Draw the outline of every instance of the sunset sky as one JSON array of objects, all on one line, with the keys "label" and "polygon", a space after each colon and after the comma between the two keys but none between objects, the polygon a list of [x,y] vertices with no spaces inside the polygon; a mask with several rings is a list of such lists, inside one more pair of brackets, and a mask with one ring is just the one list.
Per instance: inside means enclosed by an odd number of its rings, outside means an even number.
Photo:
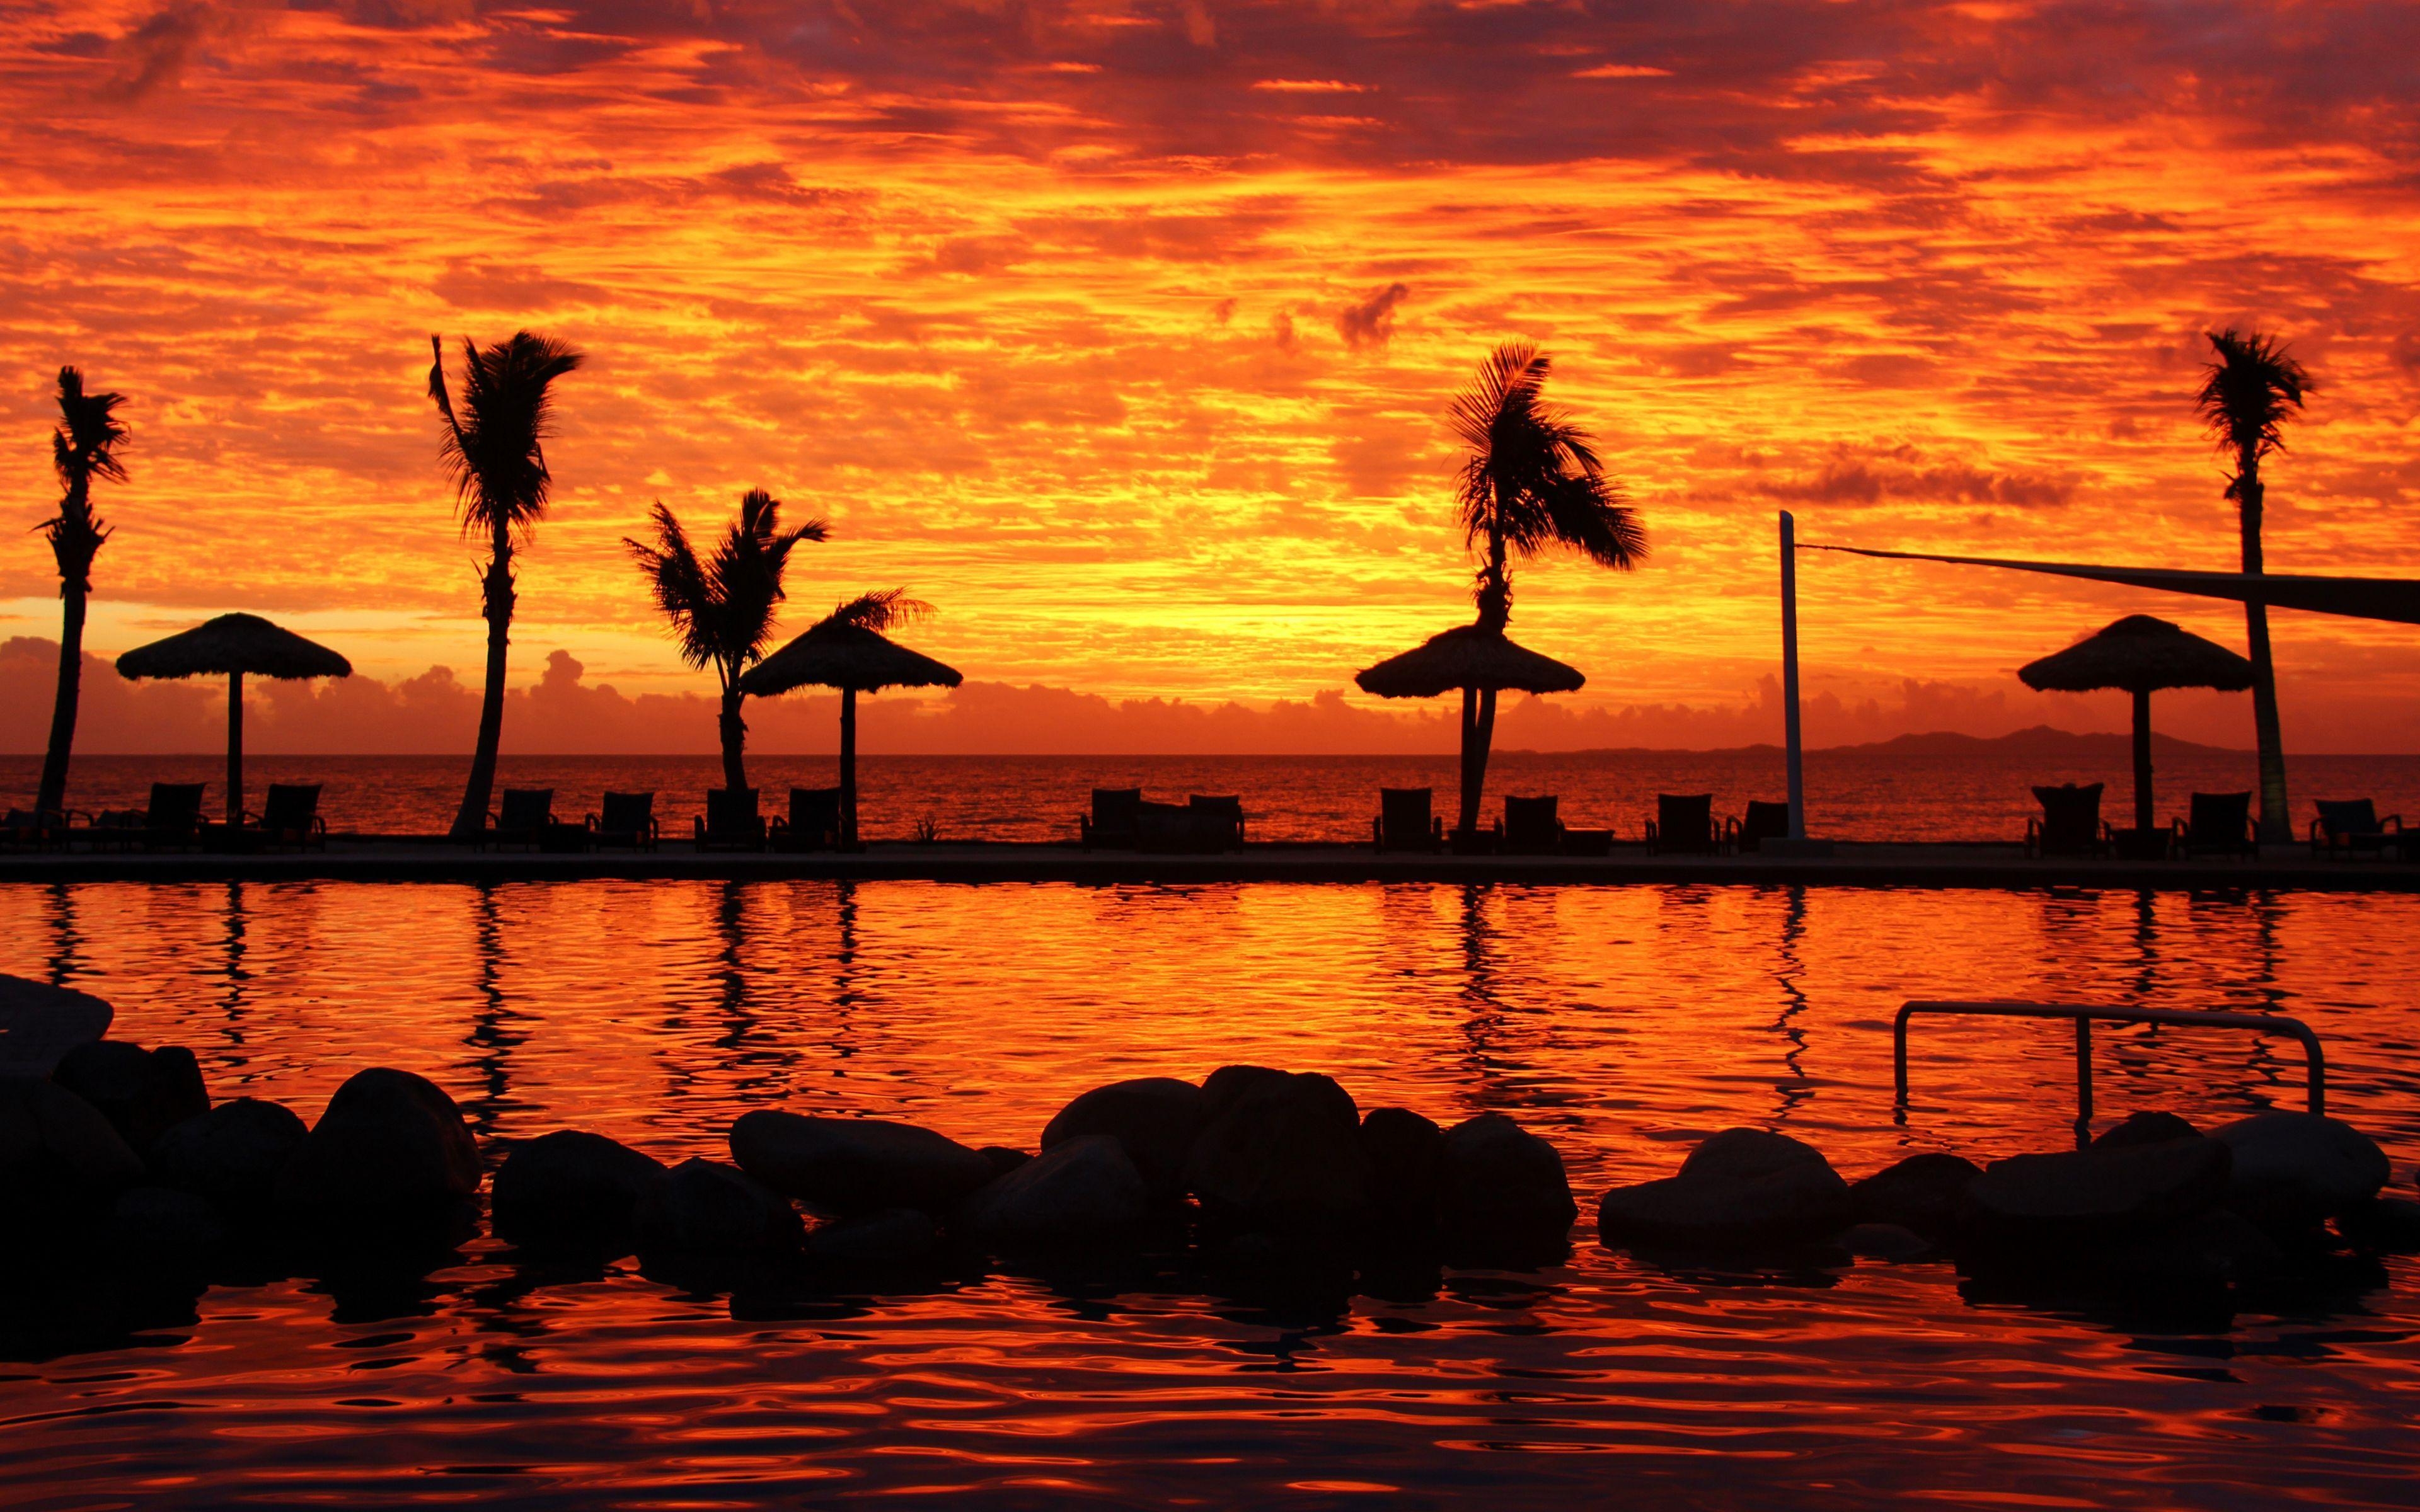
[{"label": "sunset sky", "polygon": [[[910,638],[979,683],[1253,705],[1349,690],[1352,671],[1468,615],[1468,563],[1450,527],[1444,405],[1493,342],[1531,337],[1645,515],[1654,555],[1636,576],[1549,562],[1518,570],[1512,633],[1590,674],[1569,707],[1653,745],[1776,738],[1774,511],[1796,509],[1805,537],[1898,548],[2230,569],[2237,547],[2223,470],[2189,410],[2206,329],[2250,324],[2288,339],[2319,385],[2269,475],[2273,569],[2410,576],[2420,558],[2420,10],[2393,4],[1411,4],[622,3],[518,8],[429,0],[0,6],[0,490],[18,522],[0,559],[0,637],[56,637],[55,575],[34,526],[56,500],[45,437],[59,363],[130,395],[132,482],[101,496],[118,534],[101,557],[89,648],[104,656],[226,609],[258,610],[335,645],[382,684],[480,665],[473,548],[455,533],[425,384],[429,332],[496,340],[522,325],[576,342],[592,361],[562,385],[556,507],[524,563],[514,681],[538,683],[555,651],[629,695],[704,687],[675,658],[619,545],[655,501],[714,527],[757,485],[834,529],[795,559],[791,627],[858,589],[904,583],[941,611]],[[1832,557],[1803,566],[1808,691],[1833,700],[1818,739],[1922,726],[2115,728],[2119,704],[2025,693],[2012,670],[2126,611],[2153,611],[2241,648],[2240,609],[2045,579]],[[2409,627],[2281,613],[2276,633],[2289,748],[2420,750],[2420,640]],[[2175,733],[2249,746],[2245,700],[2176,698]],[[11,719],[9,748],[39,745],[39,720]]]}]

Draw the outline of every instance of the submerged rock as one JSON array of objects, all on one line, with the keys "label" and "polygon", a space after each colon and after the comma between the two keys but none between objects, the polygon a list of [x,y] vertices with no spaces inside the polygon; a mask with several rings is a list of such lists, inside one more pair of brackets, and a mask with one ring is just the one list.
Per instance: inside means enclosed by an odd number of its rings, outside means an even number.
[{"label": "submerged rock", "polygon": [[150,1149],[149,1163],[154,1176],[163,1185],[204,1196],[235,1214],[266,1207],[272,1201],[279,1176],[308,1137],[309,1130],[298,1115],[277,1103],[240,1097],[165,1130]]},{"label": "submerged rock", "polygon": [[1933,1252],[1934,1245],[1921,1233],[1897,1224],[1883,1222],[1861,1222],[1847,1228],[1839,1236],[1839,1244],[1855,1257],[1899,1263],[1926,1257]]},{"label": "submerged rock", "polygon": [[2135,1112],[2090,1141],[2089,1149],[2101,1150],[2202,1137],[2201,1132],[2181,1117],[2164,1112]]},{"label": "submerged rock", "polygon": [[1789,1136],[1741,1127],[1712,1135],[1690,1153],[1676,1177],[1607,1191],[1600,1204],[1600,1232],[1608,1243],[1637,1242],[1687,1248],[1722,1248],[1822,1237],[1845,1227],[1850,1213],[1846,1185],[1819,1151]]},{"label": "submerged rock", "polygon": [[2366,1247],[2398,1253],[2420,1251],[2420,1203],[2407,1198],[2381,1196],[2349,1208],[2337,1215],[2337,1226],[2348,1240]]},{"label": "submerged rock", "polygon": [[1447,1136],[1437,1124],[1414,1111],[1388,1107],[1372,1110],[1360,1122],[1359,1144],[1370,1173],[1370,1195],[1373,1219],[1386,1227],[1407,1232],[1423,1232],[1436,1226],[1442,1203]]},{"label": "submerged rock", "polygon": [[1469,1119],[1444,1133],[1440,1219],[1447,1230],[1462,1237],[1509,1241],[1564,1237],[1578,1214],[1559,1152],[1547,1142],[1501,1114],[1486,1113]]},{"label": "submerged rock", "polygon": [[494,1173],[490,1210],[495,1235],[512,1244],[534,1250],[609,1251],[624,1255],[636,1245],[636,1210],[647,1193],[666,1178],[666,1168],[655,1159],[602,1134],[563,1129],[515,1147]]},{"label": "submerged rock", "polygon": [[923,1127],[883,1120],[805,1116],[761,1109],[742,1116],[732,1126],[729,1146],[739,1167],[775,1191],[834,1212],[869,1212],[895,1207],[910,1207],[943,1215],[994,1177],[991,1165],[980,1152]]},{"label": "submerged rock", "polygon": [[638,1247],[644,1254],[672,1256],[732,1256],[770,1254],[795,1249],[804,1227],[796,1210],[770,1189],[732,1165],[693,1157],[675,1166],[644,1192],[634,1212]]},{"label": "submerged rock", "polygon": [[911,1264],[930,1258],[939,1247],[939,1227],[930,1215],[916,1209],[892,1209],[819,1225],[807,1234],[804,1246],[808,1260],[840,1269],[862,1269]]},{"label": "submerged rock", "polygon": [[144,1179],[143,1165],[102,1114],[81,1098],[41,1076],[0,1075],[0,1213],[9,1225],[106,1207],[120,1192]]},{"label": "submerged rock", "polygon": [[183,1046],[165,1046],[152,1051],[130,1041],[98,1040],[76,1046],[62,1057],[51,1078],[101,1110],[137,1155],[147,1154],[157,1138],[170,1127],[208,1112],[211,1105],[194,1056]]},{"label": "submerged rock", "polygon": [[1215,1106],[1231,1092],[1194,1145],[1186,1178],[1208,1218],[1241,1228],[1334,1227],[1357,1222],[1367,1214],[1371,1193],[1370,1168],[1360,1142],[1358,1115],[1349,1095],[1330,1078],[1315,1073],[1270,1072],[1262,1068],[1223,1068],[1210,1079],[1230,1078],[1220,1088],[1204,1088]]},{"label": "submerged rock", "polygon": [[114,1019],[114,1011],[109,1003],[92,995],[0,973],[0,1075],[48,1075],[74,1047],[102,1038]]},{"label": "submerged rock", "polygon": [[2230,1150],[2233,1158],[2226,1200],[2228,1206],[2257,1223],[2282,1227],[2310,1227],[2373,1198],[2392,1177],[2388,1160],[2374,1141],[2338,1119],[2305,1113],[2272,1112],[2230,1123],[2216,1131],[2213,1137]]},{"label": "submerged rock", "polygon": [[1117,1082],[1084,1092],[1062,1109],[1044,1130],[1039,1143],[1046,1153],[1060,1144],[1089,1134],[1117,1137],[1132,1164],[1157,1195],[1172,1196],[1181,1191],[1189,1152],[1206,1119],[1207,1102],[1202,1088],[1174,1078],[1156,1077]]},{"label": "submerged rock", "polygon": [[278,1180],[277,1201],[319,1222],[371,1227],[416,1226],[435,1217],[452,1217],[475,1196],[482,1177],[474,1140],[453,1100],[427,1079],[400,1070],[372,1067],[344,1083]]},{"label": "submerged rock", "polygon": [[1968,1224],[1978,1231],[2008,1239],[2040,1242],[2109,1240],[2174,1227],[2211,1210],[2226,1196],[2231,1163],[2227,1147],[2217,1140],[2196,1137],[2072,1151],[2016,1156],[1992,1163],[1969,1189]]},{"label": "submerged rock", "polygon": [[1953,1231],[1972,1183],[1982,1174],[1980,1166],[1963,1157],[1943,1152],[1925,1152],[1906,1158],[1849,1186],[1849,1211],[1862,1223],[1898,1226],[1935,1237]]},{"label": "submerged rock", "polygon": [[1086,1134],[1064,1140],[976,1193],[961,1211],[956,1221],[968,1235],[985,1244],[1013,1251],[1059,1249],[1120,1237],[1140,1227],[1149,1214],[1153,1193],[1119,1139],[1108,1134]]}]

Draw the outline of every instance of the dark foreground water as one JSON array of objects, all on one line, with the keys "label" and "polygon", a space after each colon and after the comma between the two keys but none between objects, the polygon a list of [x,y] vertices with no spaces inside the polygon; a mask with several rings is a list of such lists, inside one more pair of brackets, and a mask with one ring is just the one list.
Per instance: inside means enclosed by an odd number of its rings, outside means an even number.
[{"label": "dark foreground water", "polygon": [[[1140,786],[1149,797],[1183,803],[1191,793],[1241,795],[1253,840],[1367,841],[1380,786],[1431,786],[1449,824],[1459,779],[1453,757],[878,756],[861,760],[861,830],[869,840],[908,840],[927,821],[944,840],[1072,842],[1092,787]],[[2104,782],[2103,817],[2119,825],[2132,824],[2132,767],[2122,746],[2095,757],[1913,756],[1851,751],[1808,752],[1806,772],[1809,833],[1854,841],[2022,841],[2027,818],[2040,814],[2032,785]],[[1504,794],[1556,794],[1563,822],[1638,841],[1661,793],[1714,795],[1716,815],[1738,816],[1748,800],[1787,797],[1782,753],[1769,748],[1706,752],[1497,753],[1489,767],[1485,818],[1499,817]],[[442,833],[458,809],[469,762],[460,758],[255,756],[247,761],[247,796],[256,809],[270,781],[321,782],[321,813],[337,831]],[[557,817],[578,824],[607,790],[653,792],[667,835],[687,835],[707,788],[722,784],[720,762],[710,757],[504,757],[497,785],[551,788]],[[2289,769],[2299,836],[2313,814],[2312,798],[2367,797],[2420,825],[2420,756],[2297,756]],[[86,810],[142,804],[153,780],[207,782],[207,811],[224,809],[224,756],[77,757],[71,774],[70,804]],[[2191,791],[2252,791],[2257,780],[2251,752],[2197,752],[2162,758],[2157,773],[2159,823],[2183,814]],[[788,788],[836,783],[834,758],[764,756],[749,763],[768,814],[786,812]],[[30,807],[40,766],[39,757],[0,757],[0,802]]]},{"label": "dark foreground water", "polygon": [[[1844,1264],[1773,1273],[1674,1273],[1598,1244],[1585,1216],[1567,1260],[1533,1272],[1445,1271],[1282,1299],[1147,1268],[1081,1278],[971,1273],[867,1296],[689,1292],[621,1266],[589,1277],[525,1271],[483,1236],[425,1277],[383,1284],[257,1276],[153,1303],[114,1336],[45,1296],[0,1297],[0,1506],[497,1504],[640,1508],[834,1504],[1873,1508],[1885,1504],[2271,1508],[2411,1505],[2420,1472],[2420,1277],[2412,1259],[2340,1257],[2317,1282],[2239,1295],[1979,1292],[1945,1264]],[[1332,1072],[1368,1106],[1393,1102],[1446,1119],[1507,1110],[1561,1148],[1586,1212],[1605,1185],[1668,1172],[1693,1139],[1733,1123],[1782,1129],[1821,1146],[1852,1179],[1915,1149],[1990,1156],[2068,1142],[2072,1054],[2061,1026],[1923,1026],[1913,1107],[1894,1118],[1887,1022],[1905,997],[1995,994],[2301,1014],[2328,1042],[2333,1108],[2385,1143],[2407,1193],[2420,1142],[2420,989],[2411,970],[2420,898],[1677,887],[1165,887],[600,882],[487,887],[314,884],[0,887],[0,969],[65,980],[116,1000],[122,1037],[192,1045],[218,1094],[278,1097],[311,1118],[352,1070],[392,1063],[439,1080],[491,1142],[589,1126],[669,1158],[719,1153],[733,1115],[761,1105],[908,1118],[970,1141],[1031,1145],[1049,1113],[1088,1085],[1246,1060]],[[2287,1039],[2111,1028],[2100,1040],[2102,1115],[2167,1107],[2207,1123],[2302,1101],[2300,1055]]]}]

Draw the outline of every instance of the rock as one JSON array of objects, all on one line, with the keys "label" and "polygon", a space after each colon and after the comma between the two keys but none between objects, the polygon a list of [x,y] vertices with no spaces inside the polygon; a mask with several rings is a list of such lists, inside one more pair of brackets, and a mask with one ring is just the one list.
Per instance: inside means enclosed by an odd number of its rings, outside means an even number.
[{"label": "rock", "polygon": [[372,1067],[346,1080],[279,1178],[276,1198],[281,1205],[323,1222],[378,1228],[418,1226],[434,1216],[451,1217],[475,1196],[482,1177],[476,1145],[454,1101],[433,1084],[412,1072]]},{"label": "rock", "polygon": [[1862,1223],[1894,1225],[1936,1237],[1953,1230],[1972,1182],[1981,1175],[1981,1168],[1963,1157],[1943,1152],[1925,1152],[1906,1158],[1849,1186],[1849,1211]]},{"label": "rock", "polygon": [[105,1207],[119,1192],[142,1180],[145,1167],[99,1109],[39,1075],[0,1075],[0,1211],[10,1226],[32,1219]]},{"label": "rock", "polygon": [[52,1079],[100,1109],[137,1155],[147,1154],[157,1138],[170,1127],[209,1111],[210,1103],[194,1056],[182,1046],[165,1046],[153,1051],[128,1041],[98,1040],[70,1049],[52,1072]]},{"label": "rock", "polygon": [[1153,1194],[1118,1137],[1089,1134],[1063,1141],[975,1194],[959,1212],[957,1223],[969,1235],[990,1246],[1018,1252],[1061,1249],[1119,1237],[1140,1227],[1147,1217]]},{"label": "rock", "polygon": [[805,1254],[810,1260],[835,1268],[857,1269],[911,1264],[929,1258],[939,1247],[939,1228],[931,1216],[915,1209],[892,1209],[869,1214],[832,1221],[814,1227],[805,1238]]},{"label": "rock", "polygon": [[1120,1139],[1131,1163],[1158,1196],[1173,1196],[1181,1190],[1189,1151],[1205,1120],[1206,1099],[1201,1088],[1174,1078],[1156,1077],[1118,1082],[1086,1091],[1069,1103],[1046,1126],[1039,1142],[1044,1152],[1071,1139],[1101,1134]]},{"label": "rock", "polygon": [[273,1199],[276,1183],[286,1166],[305,1141],[310,1130],[297,1115],[277,1103],[242,1097],[221,1104],[166,1130],[152,1146],[148,1159],[154,1176],[163,1185],[204,1196],[225,1211],[238,1214],[267,1207]]},{"label": "rock", "polygon": [[1495,1238],[1562,1238],[1578,1214],[1559,1155],[1552,1145],[1501,1114],[1488,1113],[1470,1118],[1444,1134],[1440,1220],[1449,1232]]},{"label": "rock", "polygon": [[1885,1222],[1865,1222],[1854,1225],[1839,1235],[1839,1243],[1855,1257],[1899,1263],[1922,1258],[1931,1254],[1934,1245],[1921,1234],[1900,1225]]},{"label": "rock", "polygon": [[2177,1226],[2213,1208],[2226,1195],[2231,1162],[2227,1147],[2215,1139],[2196,1138],[2094,1149],[2016,1156],[1992,1163],[1968,1190],[1967,1222],[1976,1229],[2011,1239],[2045,1242],[2107,1240]]},{"label": "rock", "polygon": [[1401,1230],[1422,1231],[1435,1227],[1439,1219],[1446,1153],[1445,1134],[1435,1122],[1419,1114],[1399,1108],[1372,1109],[1359,1125],[1359,1144],[1370,1172],[1370,1194],[1373,1216],[1383,1226]]},{"label": "rock", "polygon": [[[1349,1096],[1332,1079],[1314,1073],[1262,1073],[1249,1067],[1255,1074],[1230,1080],[1243,1088],[1213,1118],[1195,1143],[1187,1176],[1187,1184],[1200,1198],[1206,1218],[1245,1228],[1332,1227],[1356,1223],[1366,1215],[1370,1199],[1370,1171],[1359,1140],[1359,1119]],[[1225,1067],[1212,1080],[1238,1070]]]},{"label": "rock", "polygon": [[491,1196],[492,1225],[497,1237],[524,1249],[628,1254],[636,1244],[636,1209],[648,1191],[666,1178],[666,1168],[653,1158],[599,1134],[562,1129],[516,1146],[494,1173]]},{"label": "rock", "polygon": [[2353,1205],[2337,1215],[2337,1227],[2350,1241],[2366,1247],[2397,1253],[2420,1252],[2420,1202],[2401,1197],[2378,1196],[2367,1202]]},{"label": "rock", "polygon": [[1006,1147],[985,1146],[976,1150],[987,1163],[994,1177],[1004,1175],[1032,1160],[1032,1153]]},{"label": "rock", "polygon": [[1256,1087],[1281,1080],[1291,1073],[1271,1068],[1247,1064],[1220,1066],[1202,1083],[1205,1121],[1222,1115],[1247,1091]]},{"label": "rock", "polygon": [[0,1075],[24,1074],[46,1075],[77,1045],[101,1039],[115,1017],[111,1005],[95,995],[0,973]]},{"label": "rock", "polygon": [[2259,1227],[2226,1208],[2213,1208],[2172,1226],[2161,1227],[2107,1257],[2106,1270],[2163,1287],[2185,1285],[2222,1286],[2260,1280],[2278,1273],[2288,1264],[2285,1251]]},{"label": "rock", "polygon": [[741,1170],[721,1163],[692,1157],[677,1165],[646,1190],[634,1211],[638,1243],[642,1253],[660,1255],[736,1255],[773,1253],[797,1247],[803,1227],[798,1212],[781,1196]]},{"label": "rock", "polygon": [[1606,1192],[1600,1205],[1600,1232],[1607,1242],[1640,1242],[1688,1248],[1722,1248],[1821,1237],[1843,1227],[1850,1217],[1846,1185],[1818,1150],[1787,1136],[1744,1128],[1721,1132],[1699,1144],[1674,1177]]},{"label": "rock", "polygon": [[2088,1148],[2098,1150],[2164,1142],[2175,1139],[2201,1137],[2201,1132],[2185,1119],[2173,1114],[2154,1111],[2134,1113],[2094,1138]]},{"label": "rock", "polygon": [[2239,1120],[2218,1129],[2213,1136],[2232,1152],[2233,1164],[2226,1196],[2227,1205],[2258,1224],[2287,1227],[2311,1227],[2374,1197],[2392,1177],[2388,1160],[2374,1141],[2340,1120],[2307,1113],[2273,1112]]},{"label": "rock", "polygon": [[911,1207],[941,1215],[993,1179],[992,1165],[977,1151],[923,1127],[883,1120],[801,1116],[769,1109],[743,1114],[731,1127],[730,1149],[740,1168],[777,1192],[834,1212],[870,1212],[896,1207]]},{"label": "rock", "polygon": [[226,1243],[230,1232],[215,1205],[198,1194],[156,1186],[135,1186],[118,1195],[110,1211],[111,1243],[120,1255],[140,1263],[197,1263],[216,1255]]}]

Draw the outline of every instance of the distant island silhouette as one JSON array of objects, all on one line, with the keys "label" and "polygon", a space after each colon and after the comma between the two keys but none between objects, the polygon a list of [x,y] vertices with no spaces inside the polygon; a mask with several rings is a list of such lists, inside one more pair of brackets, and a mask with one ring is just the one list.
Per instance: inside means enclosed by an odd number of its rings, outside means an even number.
[{"label": "distant island silhouette", "polygon": [[[2131,759],[2131,735],[2123,732],[2070,732],[2044,724],[1989,737],[1947,731],[1905,733],[1885,740],[1850,745],[1807,748],[1824,752],[1927,757],[1953,756],[2102,759]],[[2151,742],[2154,754],[2228,755],[2253,754],[2247,749],[2197,743],[2154,732]],[[1522,753],[1568,755],[1680,754],[1670,748],[1625,747],[1555,752],[1526,751]],[[1694,755],[1761,751],[1780,752],[1780,746],[1771,743],[1756,743],[1741,747],[1710,748]]]}]

